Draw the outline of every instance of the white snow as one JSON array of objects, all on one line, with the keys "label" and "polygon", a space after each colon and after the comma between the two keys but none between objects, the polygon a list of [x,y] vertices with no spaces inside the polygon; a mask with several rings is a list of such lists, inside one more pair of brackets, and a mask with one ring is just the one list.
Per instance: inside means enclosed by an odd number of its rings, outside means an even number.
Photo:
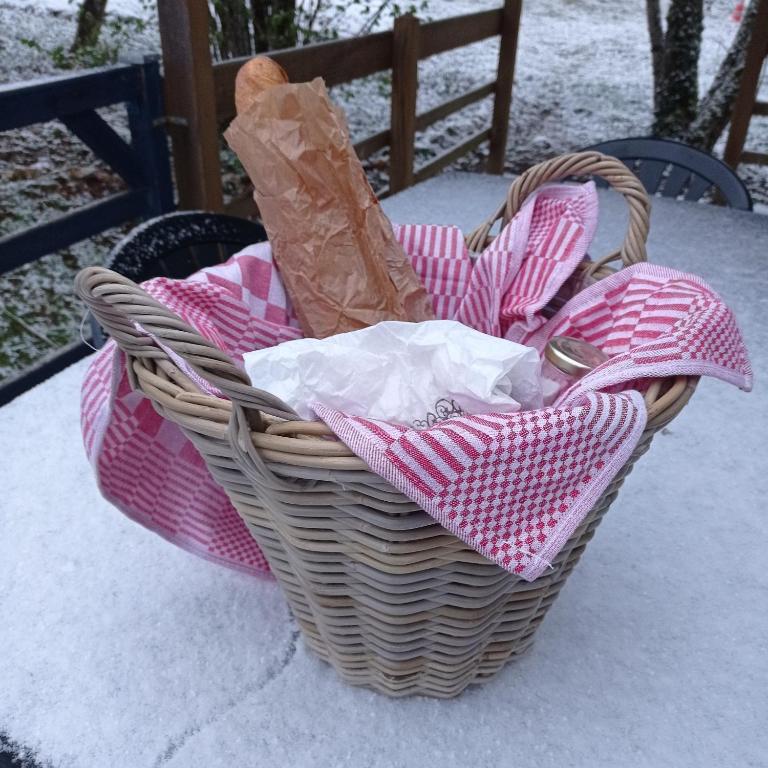
[{"label": "white snow", "polygon": [[[7,5],[22,7],[34,7],[40,9],[44,8],[53,11],[73,13],[77,10],[78,3],[74,0],[44,0],[33,3],[29,0],[4,0]],[[142,0],[107,0],[107,12],[119,15],[140,17],[146,15],[148,3]]]},{"label": "white snow", "polygon": [[[768,750],[768,636],[765,503],[768,481],[764,466],[768,368],[764,258],[768,218],[661,199],[655,203],[651,248],[652,259],[698,272],[726,297],[742,323],[756,369],[757,390],[748,395],[719,382],[704,381],[689,406],[641,459],[539,632],[533,651],[492,681],[446,703],[422,698],[395,700],[342,684],[330,668],[304,649],[275,583],[230,572],[180,551],[127,520],[100,498],[79,441],[78,388],[86,363],[78,364],[0,410],[0,689],[0,728],[56,768],[168,768],[245,766],[451,768],[467,765],[608,768],[682,768],[762,766]],[[385,202],[393,220],[454,223],[467,230],[497,206],[507,180],[451,173]],[[601,192],[602,224],[594,254],[602,253],[622,236],[622,200]]]}]

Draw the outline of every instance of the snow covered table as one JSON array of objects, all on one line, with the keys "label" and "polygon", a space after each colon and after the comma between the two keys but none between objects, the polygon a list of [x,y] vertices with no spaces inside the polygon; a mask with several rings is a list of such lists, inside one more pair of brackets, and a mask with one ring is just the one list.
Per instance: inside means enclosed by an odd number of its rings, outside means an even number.
[{"label": "snow covered table", "polygon": [[[573,766],[757,766],[768,756],[768,632],[766,551],[768,480],[765,465],[767,416],[768,217],[656,199],[649,248],[651,260],[698,272],[726,298],[742,323],[755,367],[757,388],[750,396],[715,381],[704,381],[689,406],[640,461],[540,631],[532,651],[491,682],[448,702],[423,699],[393,700],[342,684],[331,669],[306,651],[275,583],[231,572],[184,553],[127,520],[100,498],[80,443],[77,393],[86,363],[80,363],[0,410],[0,730],[56,767],[108,768],[295,766]],[[450,173],[388,199],[383,206],[395,222],[456,223],[467,231],[485,217],[503,197],[509,180]],[[601,226],[592,254],[601,255],[621,240],[625,215],[620,197],[601,192]],[[653,536],[661,521],[671,519],[675,535],[660,544]]]}]

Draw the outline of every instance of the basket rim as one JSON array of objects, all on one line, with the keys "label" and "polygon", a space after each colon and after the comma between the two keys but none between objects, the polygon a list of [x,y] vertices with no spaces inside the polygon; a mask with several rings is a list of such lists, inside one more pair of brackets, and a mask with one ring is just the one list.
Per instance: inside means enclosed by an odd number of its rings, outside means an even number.
[{"label": "basket rim", "polygon": [[[278,416],[263,414],[261,425],[249,429],[252,445],[270,465],[339,471],[356,471],[373,472],[366,462],[351,451],[323,421],[287,420]],[[176,368],[158,364],[157,358],[133,358],[132,369],[138,386],[162,414],[181,425],[215,438],[224,439],[228,431],[233,409],[232,401],[215,395],[202,392],[197,384]],[[652,379],[644,396],[647,412],[646,431],[655,430],[660,422],[666,422],[675,417],[691,397],[699,381],[698,375]]]}]

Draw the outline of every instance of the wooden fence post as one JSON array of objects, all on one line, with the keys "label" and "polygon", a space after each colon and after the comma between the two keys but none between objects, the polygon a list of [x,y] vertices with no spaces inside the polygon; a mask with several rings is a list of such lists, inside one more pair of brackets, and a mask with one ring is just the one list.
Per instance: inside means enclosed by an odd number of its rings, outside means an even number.
[{"label": "wooden fence post", "polygon": [[491,126],[490,146],[487,167],[489,173],[502,174],[505,161],[512,87],[514,76],[522,0],[505,0],[503,14],[497,75],[494,97],[494,105]]},{"label": "wooden fence post", "polygon": [[742,155],[751,119],[754,113],[763,61],[768,54],[768,0],[761,0],[754,22],[751,38],[748,45],[744,71],[742,75],[738,94],[731,115],[731,123],[724,154],[724,161],[735,170],[742,159]]},{"label": "wooden fence post", "polygon": [[419,21],[412,13],[395,18],[393,36],[392,84],[391,107],[390,193],[394,193],[414,184],[414,155],[416,108],[418,84],[418,60],[420,40]]},{"label": "wooden fence post", "polygon": [[209,14],[206,0],[163,0],[157,3],[164,64],[165,106],[169,132],[172,138],[174,162],[180,209],[223,210],[223,198],[219,154],[219,141],[212,64],[208,38]]}]

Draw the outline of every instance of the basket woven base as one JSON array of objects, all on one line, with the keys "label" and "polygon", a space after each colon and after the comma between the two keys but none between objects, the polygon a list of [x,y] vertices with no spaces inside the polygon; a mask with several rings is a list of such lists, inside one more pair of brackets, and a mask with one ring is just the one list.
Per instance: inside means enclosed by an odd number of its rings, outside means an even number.
[{"label": "basket woven base", "polygon": [[[369,687],[390,696],[425,695],[449,699],[461,693],[468,685],[485,682],[532,646],[534,634],[616,495],[626,471],[617,478],[553,563],[553,570],[529,584],[480,557],[421,512],[388,515],[376,510],[378,526],[362,521],[358,504],[354,513],[340,506],[329,518],[329,510],[282,504],[272,509],[236,501],[237,508],[266,555],[299,624],[308,646],[349,684]],[[319,552],[316,544],[331,519],[336,538]],[[387,562],[387,555],[398,551],[402,565]],[[386,530],[387,545],[378,536]]]}]

